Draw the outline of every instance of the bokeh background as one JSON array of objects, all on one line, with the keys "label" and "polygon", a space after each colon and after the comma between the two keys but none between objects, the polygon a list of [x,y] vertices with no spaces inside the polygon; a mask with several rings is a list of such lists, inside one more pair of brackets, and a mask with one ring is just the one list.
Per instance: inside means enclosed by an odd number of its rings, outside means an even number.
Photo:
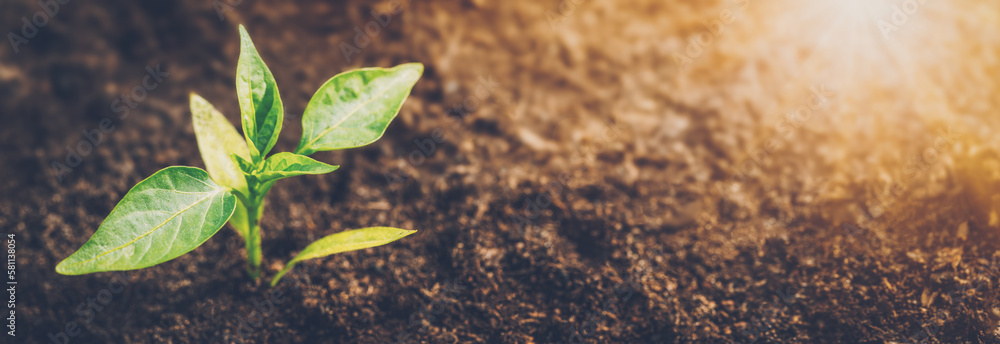
[{"label": "bokeh background", "polygon": [[[7,38],[0,57],[0,231],[18,237],[17,342],[483,343],[995,343],[1000,342],[1000,240],[1000,178],[999,99],[1000,2],[967,0],[499,1],[305,1],[221,0],[144,2],[3,0],[0,17]],[[383,139],[365,148],[316,154],[317,159],[342,166],[335,174],[282,180],[272,191],[263,223],[265,274],[272,275],[307,243],[331,233],[376,224],[421,230],[398,243],[307,262],[277,292],[246,279],[240,237],[227,228],[189,255],[148,269],[121,274],[57,275],[53,266],[83,244],[132,184],[169,165],[202,166],[186,102],[191,91],[202,95],[238,124],[233,80],[238,52],[237,24],[245,24],[283,92],[287,123],[275,150],[293,150],[301,132],[300,116],[311,94],[330,76],[351,68],[423,62],[426,72]],[[163,80],[143,87],[144,76],[159,70]]]}]

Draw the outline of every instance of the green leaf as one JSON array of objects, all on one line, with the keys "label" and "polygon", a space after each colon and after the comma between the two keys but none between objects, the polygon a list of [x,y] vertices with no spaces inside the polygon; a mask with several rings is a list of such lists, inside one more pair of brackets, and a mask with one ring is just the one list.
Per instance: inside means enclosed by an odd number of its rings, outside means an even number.
[{"label": "green leaf", "polygon": [[275,144],[281,130],[283,121],[283,107],[274,77],[258,53],[245,28],[240,24],[241,49],[237,67],[236,84],[237,94],[241,111],[241,120],[245,137],[249,147],[250,156],[255,163],[261,161]]},{"label": "green leaf", "polygon": [[309,155],[315,152],[359,147],[372,143],[380,138],[389,124],[396,116],[405,99],[423,72],[423,65],[418,63],[407,63],[390,69],[378,68],[365,68],[350,71],[336,75],[321,86],[308,103],[303,115],[303,136],[295,152],[304,155]]},{"label": "green leaf", "polygon": [[236,165],[242,171],[244,175],[253,175],[257,170],[257,166],[251,162],[244,158],[235,154],[231,155],[232,160]]},{"label": "green leaf", "polygon": [[263,169],[257,176],[262,182],[306,174],[323,174],[332,172],[340,167],[320,162],[306,156],[285,152],[281,152],[273,155],[266,160]]},{"label": "green leaf", "polygon": [[400,239],[417,231],[388,227],[371,227],[361,229],[345,231],[327,236],[316,241],[309,245],[285,266],[274,278],[271,283],[272,287],[276,285],[282,276],[291,270],[296,263],[305,260],[323,257],[334,254],[384,245]]},{"label": "green leaf", "polygon": [[178,257],[196,248],[206,241],[222,227],[234,212],[236,197],[225,187],[215,184],[206,171],[193,167],[173,166],[161,170],[134,186],[115,207],[93,235],[81,248],[57,265],[56,272],[66,275],[75,275],[105,271],[131,270],[152,266]]}]

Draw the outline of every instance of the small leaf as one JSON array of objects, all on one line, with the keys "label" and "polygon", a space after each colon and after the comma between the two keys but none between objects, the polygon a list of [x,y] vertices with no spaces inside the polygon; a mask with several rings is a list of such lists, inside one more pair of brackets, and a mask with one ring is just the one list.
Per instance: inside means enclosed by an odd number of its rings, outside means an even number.
[{"label": "small leaf", "polygon": [[423,65],[418,63],[408,63],[390,69],[378,68],[365,68],[350,71],[336,75],[321,86],[308,103],[303,115],[303,136],[295,152],[304,155],[309,155],[315,152],[359,147],[372,143],[380,138],[391,121],[395,118],[405,99],[423,72]]},{"label": "small leaf", "polygon": [[134,186],[115,207],[93,235],[80,249],[58,264],[56,270],[59,274],[76,275],[97,272],[139,269],[165,262],[180,256],[198,247],[216,233],[230,219],[236,204],[236,197],[225,187],[216,184],[205,171],[195,167],[173,166],[161,170]]},{"label": "small leaf", "polygon": [[306,174],[323,174],[332,172],[340,167],[320,162],[306,156],[285,152],[281,152],[273,155],[266,160],[263,169],[257,176],[262,182]]},{"label": "small leaf", "polygon": [[270,150],[276,142],[283,124],[283,107],[274,77],[258,53],[245,28],[240,24],[241,49],[237,67],[236,84],[237,94],[241,111],[241,120],[245,137],[249,147],[250,156],[255,163],[261,160]]},{"label": "small leaf", "polygon": [[309,245],[285,266],[274,278],[271,283],[272,287],[276,285],[282,276],[292,269],[297,262],[310,259],[323,257],[334,254],[384,245],[400,239],[417,231],[388,227],[371,227],[361,229],[345,231],[327,236],[316,241]]},{"label": "small leaf", "polygon": [[257,171],[257,167],[253,163],[238,155],[232,153],[231,157],[232,161],[236,164],[243,174],[248,176],[253,174]]}]

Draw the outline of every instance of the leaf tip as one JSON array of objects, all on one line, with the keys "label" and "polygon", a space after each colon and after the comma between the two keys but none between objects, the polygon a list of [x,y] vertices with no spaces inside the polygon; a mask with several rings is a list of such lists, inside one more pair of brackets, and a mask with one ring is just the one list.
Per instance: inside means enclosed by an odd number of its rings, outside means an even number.
[{"label": "leaf tip", "polygon": [[55,269],[57,273],[64,275],[75,275],[66,267],[70,264],[68,264],[68,259],[64,259],[66,260],[62,260],[59,264],[58,263]]},{"label": "leaf tip", "polygon": [[189,101],[192,106],[196,104],[208,103],[207,102],[207,100],[206,100],[195,92],[189,92]]},{"label": "leaf tip", "polygon": [[245,27],[241,24],[239,26],[239,34],[241,42],[241,46],[253,46],[253,44],[249,34]]},{"label": "leaf tip", "polygon": [[409,63],[402,64],[396,67],[398,69],[408,71],[412,71],[416,78],[419,78],[423,73],[424,69],[424,65],[419,62],[413,62]]},{"label": "leaf tip", "polygon": [[241,60],[243,60],[244,52],[247,50],[254,50],[256,49],[245,27],[241,24],[239,25],[240,47],[240,63],[245,63]]}]

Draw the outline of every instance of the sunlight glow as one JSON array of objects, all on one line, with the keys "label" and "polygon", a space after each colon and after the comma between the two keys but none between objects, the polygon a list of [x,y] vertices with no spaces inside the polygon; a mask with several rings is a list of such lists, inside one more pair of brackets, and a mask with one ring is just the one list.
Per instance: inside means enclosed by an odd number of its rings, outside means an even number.
[{"label": "sunlight glow", "polygon": [[950,2],[935,2],[927,0],[830,0],[814,1],[776,0],[770,8],[765,7],[764,11],[771,14],[770,32],[766,33],[775,43],[801,47],[800,64],[791,64],[803,78],[823,80],[837,89],[856,91],[857,94],[845,95],[860,103],[893,94],[884,100],[892,99],[902,108],[919,109],[912,111],[889,111],[898,114],[906,113],[922,116],[926,113],[942,116],[939,92],[944,65],[959,63],[963,57],[961,44],[971,40],[958,34],[957,22],[979,15]]}]

